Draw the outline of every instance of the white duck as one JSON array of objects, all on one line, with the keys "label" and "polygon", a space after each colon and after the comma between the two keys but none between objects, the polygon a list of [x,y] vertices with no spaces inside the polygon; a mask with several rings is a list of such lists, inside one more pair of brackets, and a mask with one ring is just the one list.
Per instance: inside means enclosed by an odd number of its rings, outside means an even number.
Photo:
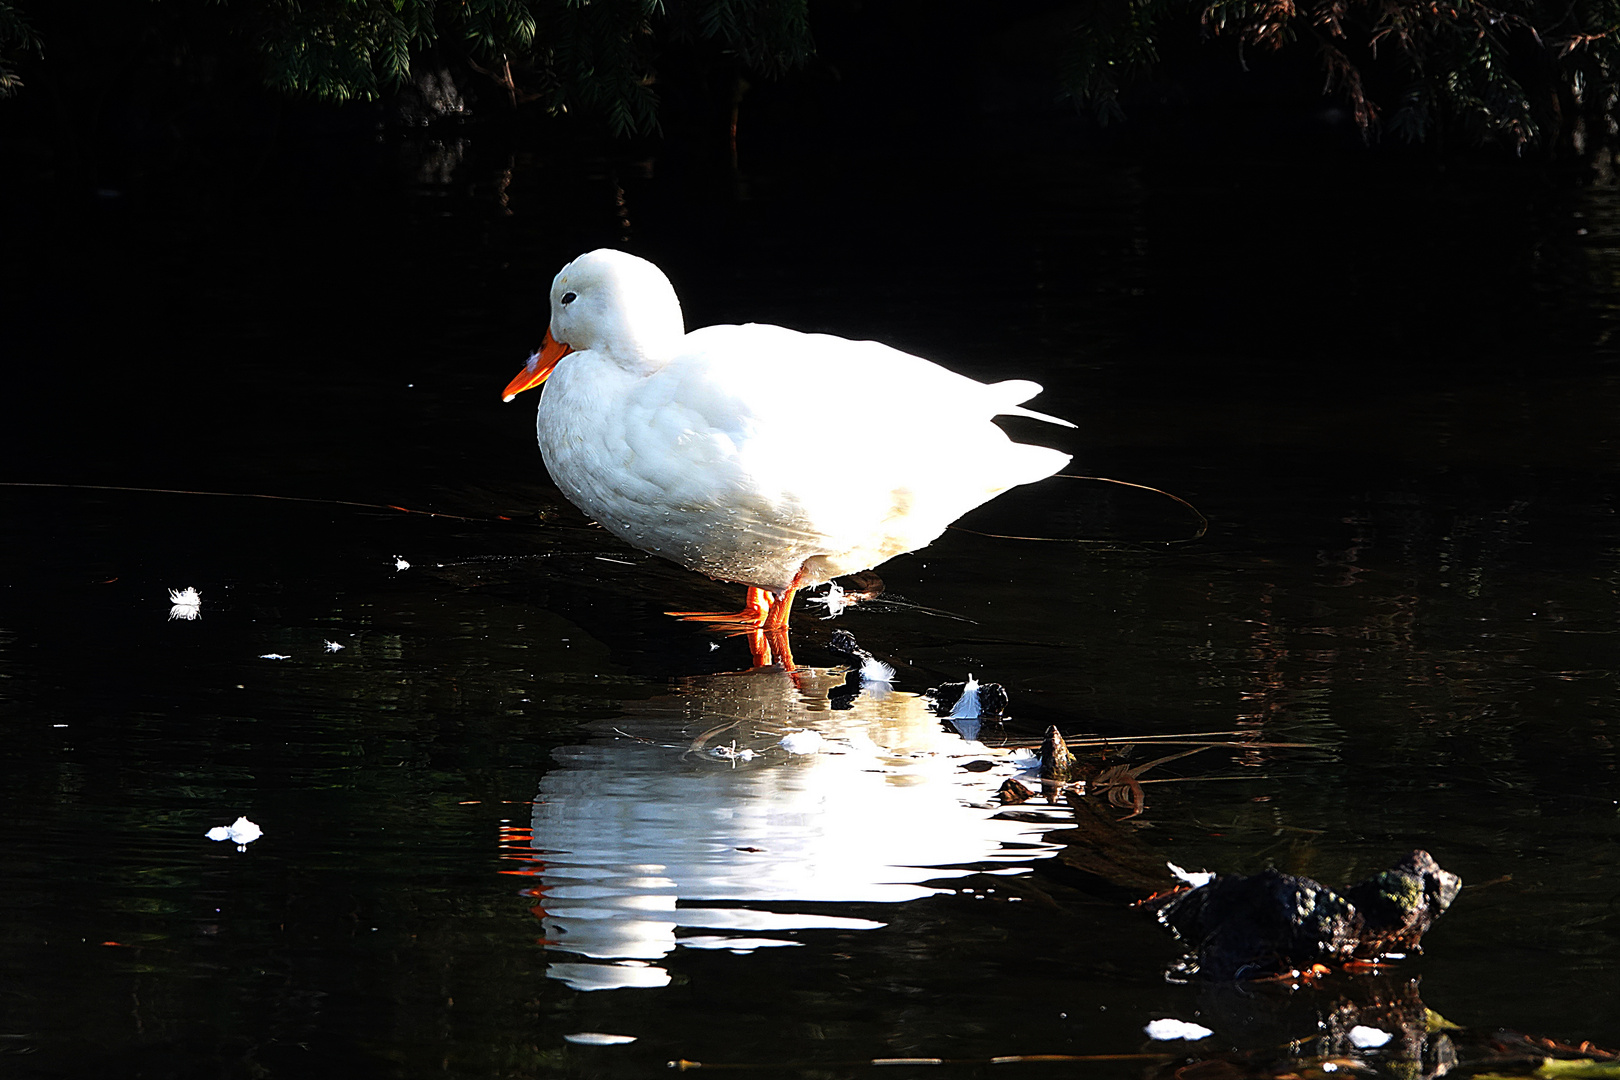
[{"label": "white duck", "polygon": [[[538,407],[537,432],[542,457],[556,484],[577,507],[625,542],[717,579],[749,586],[747,608],[737,614],[671,613],[775,631],[786,628],[795,591],[871,567],[932,542],[958,517],[1009,488],[1051,476],[1071,459],[1055,449],[1012,442],[990,418],[1011,413],[1072,427],[1072,423],[1020,407],[1042,388],[1022,379],[985,384],[881,344],[758,324],[712,326],[687,333],[675,289],[654,263],[616,250],[602,249],[579,256],[557,274],[550,293],[551,321],[542,347],[504,390],[504,400],[550,379]],[[839,395],[856,389],[873,408],[838,405]]]}]

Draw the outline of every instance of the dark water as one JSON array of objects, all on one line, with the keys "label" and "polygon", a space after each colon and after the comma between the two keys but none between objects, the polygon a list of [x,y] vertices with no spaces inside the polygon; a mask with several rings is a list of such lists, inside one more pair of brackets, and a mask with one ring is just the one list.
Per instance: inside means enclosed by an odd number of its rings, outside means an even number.
[{"label": "dark water", "polygon": [[[294,170],[267,190],[160,191],[54,204],[19,232],[8,278],[2,480],[292,496],[309,502],[64,487],[0,488],[0,905],[0,1062],[21,1076],[660,1076],[671,1059],[853,1076],[871,1058],[1168,1052],[1174,1061],[1088,1064],[1086,1073],[1138,1075],[1238,1047],[1340,1052],[1316,1024],[1343,998],[1413,999],[1465,1027],[1620,1044],[1620,845],[1616,663],[1620,374],[1610,342],[1620,270],[1620,204],[1610,189],[1472,169],[1440,173],[1384,165],[1113,165],[1010,152],[840,176],[762,169],[739,201],[628,162],[505,158],[456,141],[397,143]],[[751,319],[884,339],[978,375],[1034,377],[1078,432],[1019,429],[1075,452],[1077,470],[1174,490],[1211,520],[1196,542],[1174,503],[1079,481],[1054,481],[977,516],[982,532],[1071,532],[1087,543],[1012,541],[960,532],[883,568],[887,596],[826,623],[811,606],[795,616],[796,681],[661,611],[728,604],[734,592],[621,547],[558,501],[533,447],[532,403],[497,396],[543,329],[545,285],[572,254],[623,238],[670,271],[694,323]],[[1167,981],[1175,947],[1109,886],[1060,867],[1057,811],[997,817],[989,796],[1010,770],[928,714],[917,693],[970,672],[1008,688],[1014,717],[982,738],[1239,732],[1245,741],[1165,766],[1121,842],[1184,866],[1247,872],[1270,864],[1344,884],[1423,846],[1470,884],[1415,957],[1385,976],[1270,996]],[[831,709],[833,626],[896,667],[895,694]],[[847,386],[808,386],[800,406],[826,412],[829,435],[906,407]],[[1157,1017],[1200,1020],[1217,1033],[1195,1051],[1142,1035]],[[265,830],[244,852],[202,835],[241,814]],[[775,741],[801,727],[826,735],[829,753],[790,759]],[[171,618],[169,589],[200,589],[200,619]],[[566,1042],[580,1032],[635,1036],[616,1047]],[[1401,1074],[1393,1048],[1367,1060]]]}]

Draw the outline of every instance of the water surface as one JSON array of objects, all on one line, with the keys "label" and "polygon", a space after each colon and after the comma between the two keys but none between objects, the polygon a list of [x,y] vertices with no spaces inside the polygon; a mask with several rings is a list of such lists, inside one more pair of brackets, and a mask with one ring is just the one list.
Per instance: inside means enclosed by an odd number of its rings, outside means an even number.
[{"label": "water surface", "polygon": [[[62,487],[0,489],[0,856],[4,861],[0,1050],[22,1075],[643,1075],[681,1059],[853,1072],[868,1058],[1140,1053],[1146,1021],[1173,1015],[1217,1030],[1206,1051],[1308,1040],[1346,983],[1269,1006],[1165,978],[1176,948],[1110,885],[1065,866],[1058,810],[998,817],[990,795],[1012,768],[997,746],[1059,728],[1114,738],[1234,731],[1244,741],[1165,766],[1120,836],[1143,856],[1218,870],[1286,869],[1345,884],[1423,846],[1470,884],[1415,957],[1366,992],[1420,1001],[1458,1024],[1620,1044],[1615,643],[1620,540],[1615,501],[1617,374],[1610,345],[1617,219],[1613,195],[1492,175],[1107,166],[1055,157],[871,173],[837,183],[762,173],[738,203],[626,168],[560,170],[439,146],[433,166],[336,208],[281,198],[52,221],[7,303],[21,361],[7,375],[4,480],[300,497],[437,510]],[[984,377],[1034,377],[1078,432],[1017,428],[1076,453],[1076,470],[1174,490],[1211,520],[1200,540],[1175,504],[1082,481],[1052,481],[975,517],[979,531],[1083,536],[1085,543],[1009,541],[961,531],[881,569],[887,594],[828,623],[813,606],[794,616],[799,675],[748,670],[747,650],[661,613],[734,602],[733,592],[625,548],[559,502],[533,448],[532,401],[501,406],[498,393],[543,329],[542,295],[556,266],[588,246],[621,242],[662,261],[686,297],[691,322],[753,319],[883,339]],[[965,741],[917,695],[972,672],[1009,689],[1012,718]],[[834,709],[834,625],[896,668],[895,692]],[[831,385],[809,388],[802,406],[857,424],[906,406]],[[202,834],[245,813],[265,830],[244,852]],[[800,728],[823,733],[829,753],[794,759],[776,741]],[[169,589],[200,589],[200,619],[170,619]],[[567,1041],[584,1032],[636,1037],[613,1047]],[[1132,1062],[1086,1068],[1139,1076]]]}]

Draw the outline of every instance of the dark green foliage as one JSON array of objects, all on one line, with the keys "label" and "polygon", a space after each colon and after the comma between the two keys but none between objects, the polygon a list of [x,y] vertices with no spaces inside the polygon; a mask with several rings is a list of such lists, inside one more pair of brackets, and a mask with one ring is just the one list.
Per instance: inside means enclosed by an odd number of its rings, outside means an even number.
[{"label": "dark green foliage", "polygon": [[690,36],[716,42],[745,66],[766,73],[781,73],[804,61],[811,51],[806,0],[698,0],[671,14],[660,0],[462,0],[452,4],[429,0],[285,0],[263,35],[269,83],[285,90],[331,100],[368,99],[410,78],[413,58],[435,45],[442,55],[460,55],[474,69],[491,77],[515,105],[534,102],[553,112],[577,110],[602,117],[617,136],[649,132],[657,125],[656,61],[670,36]]},{"label": "dark green foliage", "polygon": [[1122,87],[1147,75],[1159,59],[1155,40],[1161,23],[1194,10],[1190,0],[1104,0],[1077,5],[1068,29],[1062,76],[1068,94],[1083,105],[1092,108],[1102,122],[1124,118],[1118,99]]},{"label": "dark green foliage", "polygon": [[686,6],[686,20],[694,24],[700,37],[716,41],[748,67],[769,74],[782,74],[802,62],[807,54],[810,37],[807,4],[804,0],[702,0]]},{"label": "dark green foliage", "polygon": [[409,77],[412,50],[432,43],[435,31],[431,3],[420,0],[374,0],[358,3],[340,0],[309,3],[286,2],[273,6],[263,30],[261,47],[267,60],[266,80],[271,86],[295,94],[307,94],[333,101],[376,99],[382,85],[399,83]]},{"label": "dark green foliage", "polygon": [[[1044,0],[1003,9],[950,4],[937,9],[882,0],[845,0],[822,9],[828,25],[871,34],[853,54],[879,66],[907,52],[899,34],[978,47],[1007,37],[1019,79],[1060,83],[1068,96],[1106,122],[1133,110],[1132,86],[1149,82],[1162,102],[1188,101],[1209,112],[1225,86],[1242,95],[1269,78],[1265,91],[1310,98],[1320,89],[1345,102],[1364,136],[1433,143],[1497,141],[1510,147],[1593,148],[1620,135],[1620,0]],[[333,102],[374,100],[405,84],[449,70],[485,82],[479,110],[509,106],[588,116],[621,137],[657,130],[661,82],[675,102],[692,85],[713,96],[741,91],[743,74],[782,75],[812,54],[809,0],[72,0],[0,0],[0,99],[60,65],[64,86],[126,75],[131,53],[206,56],[286,94]],[[972,93],[973,73],[946,74],[968,57],[941,49],[940,76]],[[44,47],[59,37],[64,50],[45,67]]]},{"label": "dark green foliage", "polygon": [[1517,149],[1565,136],[1578,143],[1595,121],[1608,130],[1620,85],[1620,59],[1614,34],[1620,33],[1620,0],[1503,0],[1498,4],[1473,0],[1208,0],[1201,4],[1162,0],[1085,0],[1078,6],[1065,80],[1070,94],[1106,115],[1117,115],[1119,90],[1128,79],[1142,77],[1155,65],[1157,44],[1171,21],[1197,22],[1207,44],[1236,43],[1236,65],[1268,53],[1304,52],[1313,56],[1324,78],[1324,90],[1342,96],[1368,138],[1382,130],[1409,141],[1425,141],[1447,132],[1474,141],[1497,140]]},{"label": "dark green foliage", "polygon": [[575,0],[544,5],[544,32],[541,43],[526,65],[544,87],[542,100],[549,109],[560,111],[573,107],[605,116],[613,133],[620,135],[649,131],[655,127],[657,101],[652,89],[651,54],[654,17],[662,13],[656,0]]},{"label": "dark green foliage", "polygon": [[12,65],[20,54],[40,51],[39,39],[28,22],[16,8],[5,0],[0,0],[0,99],[15,93],[22,87],[22,81]]},{"label": "dark green foliage", "polygon": [[[692,0],[667,6],[660,0],[191,0],[125,0],[127,6],[228,27],[233,40],[258,57],[264,83],[287,94],[335,102],[372,100],[409,81],[420,66],[458,63],[491,79],[513,106],[532,104],[552,112],[577,111],[601,117],[615,135],[645,133],[657,128],[656,78],[664,49],[711,42],[732,64],[764,74],[780,74],[805,61],[812,51],[806,0]],[[0,97],[21,85],[13,65],[23,53],[38,53],[41,42],[12,0],[0,0]],[[43,10],[50,0],[16,0]]]}]

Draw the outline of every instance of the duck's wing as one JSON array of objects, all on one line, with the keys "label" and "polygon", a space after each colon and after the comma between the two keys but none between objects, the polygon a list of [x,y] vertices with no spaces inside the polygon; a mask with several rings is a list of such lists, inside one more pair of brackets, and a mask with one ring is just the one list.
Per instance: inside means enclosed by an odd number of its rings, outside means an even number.
[{"label": "duck's wing", "polygon": [[717,325],[687,334],[680,361],[703,369],[716,384],[723,384],[749,400],[784,402],[833,392],[858,405],[918,416],[926,422],[948,424],[972,418],[1018,415],[1073,428],[1072,422],[1022,407],[1043,389],[1029,379],[984,383],[879,342],[808,333],[768,324]]},{"label": "duck's wing", "polygon": [[1020,407],[1041,388],[1025,379],[987,385],[881,343],[802,333],[773,325],[714,326],[688,335],[680,358],[659,375],[668,382],[667,400],[687,412],[688,428],[724,445],[757,496],[803,507],[815,523],[839,532],[861,520],[915,517],[935,534],[957,516],[1006,489],[1050,476],[1068,462],[1070,456],[1051,448],[1014,442],[990,420],[997,415],[1025,415],[1065,423]]}]

